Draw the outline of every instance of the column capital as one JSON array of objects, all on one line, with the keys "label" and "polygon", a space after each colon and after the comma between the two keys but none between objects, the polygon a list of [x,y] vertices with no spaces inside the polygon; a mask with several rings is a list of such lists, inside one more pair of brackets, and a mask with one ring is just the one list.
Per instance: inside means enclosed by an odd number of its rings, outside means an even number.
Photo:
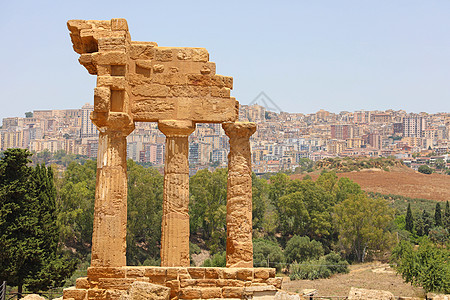
[{"label": "column capital", "polygon": [[240,122],[228,123],[222,123],[222,127],[229,138],[240,137],[244,137],[248,138],[255,133],[256,129],[256,124],[251,122]]},{"label": "column capital", "polygon": [[195,129],[195,123],[190,120],[161,120],[159,121],[158,122],[158,129],[167,137],[180,137],[189,136]]},{"label": "column capital", "polygon": [[97,127],[100,132],[108,132],[106,131],[115,132],[120,132],[123,136],[127,136],[135,129],[135,125],[131,117],[127,113],[117,112],[101,113],[93,111],[90,116],[91,120]]}]

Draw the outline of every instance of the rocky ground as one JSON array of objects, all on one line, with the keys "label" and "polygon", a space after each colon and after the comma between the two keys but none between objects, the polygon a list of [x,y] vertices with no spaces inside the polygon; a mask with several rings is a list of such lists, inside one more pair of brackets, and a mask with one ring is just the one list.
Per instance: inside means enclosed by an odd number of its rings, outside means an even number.
[{"label": "rocky ground", "polygon": [[384,264],[377,262],[359,264],[350,266],[350,273],[346,274],[337,274],[328,279],[308,280],[301,280],[291,281],[285,277],[282,288],[287,291],[294,292],[300,292],[304,289],[317,289],[317,296],[348,296],[351,287],[369,289],[384,290],[392,292],[396,296],[421,297],[425,297],[425,293],[423,289],[404,282],[400,275],[398,275],[390,268],[388,264]]}]

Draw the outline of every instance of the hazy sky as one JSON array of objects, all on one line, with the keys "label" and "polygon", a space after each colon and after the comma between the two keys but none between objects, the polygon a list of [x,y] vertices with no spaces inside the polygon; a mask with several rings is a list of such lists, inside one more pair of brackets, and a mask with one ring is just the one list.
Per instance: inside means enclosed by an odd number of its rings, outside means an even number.
[{"label": "hazy sky", "polygon": [[1,102],[0,117],[24,116],[24,112],[39,109],[79,108],[86,102],[93,103],[93,90],[96,80],[77,61],[79,56],[72,49],[66,22],[70,19],[91,19],[104,20],[121,17],[127,19],[133,40],[154,41],[163,46],[206,47],[210,54],[210,60],[216,62],[218,74],[235,77],[232,95],[243,104],[248,104],[263,90],[283,111],[309,113],[324,109],[335,112],[339,111],[401,109],[411,112],[450,112],[450,1],[421,0],[325,1],[316,0],[278,1],[123,1],[21,1],[12,1],[2,1],[0,13],[0,61],[2,68],[0,75]]}]

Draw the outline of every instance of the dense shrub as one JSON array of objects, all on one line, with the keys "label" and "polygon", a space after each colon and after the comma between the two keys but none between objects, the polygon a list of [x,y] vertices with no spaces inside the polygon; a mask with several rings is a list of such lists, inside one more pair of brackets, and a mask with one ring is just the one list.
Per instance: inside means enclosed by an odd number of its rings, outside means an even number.
[{"label": "dense shrub", "polygon": [[342,259],[340,255],[334,252],[332,252],[324,256],[324,262],[325,260],[327,266],[330,270],[332,274],[341,273],[348,273],[349,271],[349,265],[347,261],[343,259]]},{"label": "dense shrub", "polygon": [[423,238],[420,243],[418,249],[414,250],[413,245],[406,241],[401,241],[394,249],[392,255],[392,263],[394,267],[402,276],[405,281],[417,285],[421,286],[428,292],[433,291],[435,292],[450,293],[450,266],[449,262],[450,258],[450,249],[447,247],[441,247],[431,243],[427,238]]},{"label": "dense shrub", "polygon": [[215,254],[210,258],[205,260],[202,266],[205,267],[225,267],[226,265],[226,252],[224,251],[225,252],[220,252]]},{"label": "dense shrub", "polygon": [[430,230],[428,234],[428,236],[432,242],[440,244],[445,244],[449,239],[449,234],[447,230],[444,228],[439,226],[431,229]]},{"label": "dense shrub", "polygon": [[310,260],[317,259],[324,254],[324,250],[321,243],[317,241],[313,240],[306,236],[301,237],[301,236],[294,235],[286,244],[285,252],[286,262],[291,263],[295,261],[300,262]]},{"label": "dense shrub", "polygon": [[432,170],[429,166],[425,165],[421,165],[418,169],[419,172],[425,174],[431,174],[433,171]]},{"label": "dense shrub", "polygon": [[348,262],[344,260],[335,252],[332,252],[327,255],[315,260],[310,260],[303,262],[299,264],[292,264],[290,268],[290,279],[293,280],[307,279],[312,280],[322,278],[329,278],[332,274],[341,273],[349,273]]},{"label": "dense shrub", "polygon": [[191,242],[190,241],[189,249],[190,255],[195,254],[200,254],[201,252],[201,250],[199,246],[198,245]]},{"label": "dense shrub", "polygon": [[322,278],[326,278],[330,277],[332,273],[328,267],[323,263],[325,261],[315,260],[309,260],[311,261],[306,261],[299,264],[292,264],[290,268],[290,276],[289,276],[291,280],[296,280],[307,279],[312,280]]},{"label": "dense shrub", "polygon": [[253,249],[254,267],[272,267],[277,269],[277,271],[280,271],[285,261],[284,256],[282,250],[279,245],[275,242],[269,240],[261,239],[257,239],[253,241]]}]

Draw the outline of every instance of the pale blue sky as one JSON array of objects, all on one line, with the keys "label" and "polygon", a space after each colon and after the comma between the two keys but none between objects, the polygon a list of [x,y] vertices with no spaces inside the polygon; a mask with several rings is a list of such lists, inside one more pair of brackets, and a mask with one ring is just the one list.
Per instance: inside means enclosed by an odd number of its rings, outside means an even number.
[{"label": "pale blue sky", "polygon": [[243,104],[248,104],[263,90],[283,111],[308,113],[315,112],[322,108],[335,112],[346,110],[404,109],[410,112],[450,112],[450,1],[412,0],[340,1],[336,0],[258,1],[53,1],[17,1],[2,1],[0,13],[0,61],[2,68],[0,75],[1,102],[0,117],[23,116],[24,112],[39,109],[79,108],[86,102],[92,103],[95,80],[77,61],[78,56],[72,49],[66,23],[70,19],[108,19],[122,17],[127,19],[133,40],[155,41],[161,46],[206,47],[210,54],[210,60],[217,63],[217,73],[234,77],[233,95]]}]

